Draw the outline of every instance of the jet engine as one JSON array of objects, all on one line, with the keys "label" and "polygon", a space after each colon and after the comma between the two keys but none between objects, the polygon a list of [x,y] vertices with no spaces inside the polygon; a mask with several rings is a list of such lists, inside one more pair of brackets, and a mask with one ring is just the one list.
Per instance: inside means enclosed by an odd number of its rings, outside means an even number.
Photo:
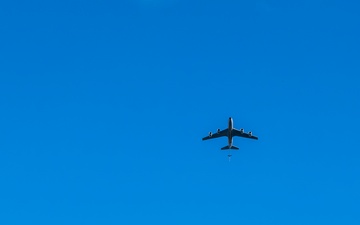
[{"label": "jet engine", "polygon": [[252,132],[251,131],[247,134],[251,137],[252,136]]},{"label": "jet engine", "polygon": [[212,132],[209,132],[209,136],[211,137],[212,136]]},{"label": "jet engine", "polygon": [[217,133],[220,133],[220,129],[217,129]]},{"label": "jet engine", "polygon": [[239,132],[244,133],[244,129],[243,128],[239,130],[241,131]]}]

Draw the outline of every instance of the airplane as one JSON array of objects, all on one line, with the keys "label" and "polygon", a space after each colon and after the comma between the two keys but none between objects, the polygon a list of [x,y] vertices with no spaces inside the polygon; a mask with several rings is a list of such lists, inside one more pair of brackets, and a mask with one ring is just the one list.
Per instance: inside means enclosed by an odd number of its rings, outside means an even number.
[{"label": "airplane", "polygon": [[228,123],[228,128],[227,128],[223,130],[217,129],[217,133],[215,133],[209,132],[209,136],[202,138],[202,140],[206,140],[220,137],[227,136],[228,138],[228,145],[222,148],[221,149],[221,150],[225,150],[229,149],[238,150],[239,148],[233,145],[232,144],[234,135],[235,136],[236,136],[253,139],[258,140],[258,137],[254,136],[250,130],[248,133],[244,133],[244,129],[242,129],[238,130],[233,127],[233,120],[230,116],[229,118]]}]

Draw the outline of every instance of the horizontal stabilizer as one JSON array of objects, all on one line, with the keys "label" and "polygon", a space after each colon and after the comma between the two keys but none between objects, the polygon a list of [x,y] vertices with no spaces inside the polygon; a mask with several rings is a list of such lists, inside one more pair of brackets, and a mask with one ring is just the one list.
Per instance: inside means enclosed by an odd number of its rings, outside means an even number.
[{"label": "horizontal stabilizer", "polygon": [[239,148],[235,146],[228,147],[230,146],[226,146],[220,149],[222,150],[226,150],[230,149],[235,150],[239,150]]}]

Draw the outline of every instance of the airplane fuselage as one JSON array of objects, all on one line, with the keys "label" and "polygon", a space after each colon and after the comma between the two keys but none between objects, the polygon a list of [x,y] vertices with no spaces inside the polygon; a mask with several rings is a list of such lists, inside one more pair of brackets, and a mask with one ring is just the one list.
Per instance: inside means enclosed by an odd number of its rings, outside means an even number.
[{"label": "airplane fuselage", "polygon": [[232,136],[233,124],[233,120],[230,116],[228,123],[228,144],[230,148],[232,145],[233,138]]}]

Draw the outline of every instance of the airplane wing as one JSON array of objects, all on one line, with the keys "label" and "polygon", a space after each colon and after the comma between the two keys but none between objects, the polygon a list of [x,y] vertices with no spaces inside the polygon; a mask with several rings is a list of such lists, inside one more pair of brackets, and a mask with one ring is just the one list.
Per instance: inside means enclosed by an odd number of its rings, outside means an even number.
[{"label": "airplane wing", "polygon": [[202,138],[202,140],[206,140],[220,137],[227,136],[228,134],[228,129],[225,129],[219,132],[214,133],[206,137]]},{"label": "airplane wing", "polygon": [[258,140],[258,137],[251,135],[249,135],[249,133],[242,132],[236,129],[233,129],[232,131],[232,135],[235,136],[237,136],[247,138]]}]

